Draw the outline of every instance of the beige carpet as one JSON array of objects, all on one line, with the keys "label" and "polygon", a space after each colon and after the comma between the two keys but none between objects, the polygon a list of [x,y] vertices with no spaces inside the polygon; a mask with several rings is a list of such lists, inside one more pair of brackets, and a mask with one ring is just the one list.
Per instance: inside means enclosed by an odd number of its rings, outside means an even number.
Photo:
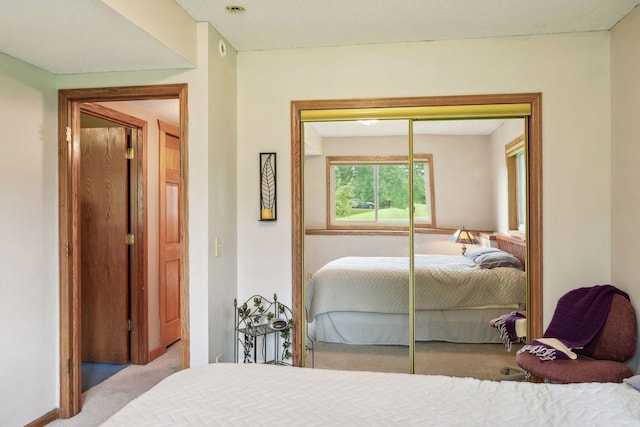
[{"label": "beige carpet", "polygon": [[[459,344],[439,342],[422,342],[416,344],[415,371],[420,374],[432,374],[462,377],[471,377],[479,379],[504,379],[505,374],[513,375],[513,371],[508,373],[501,370],[506,366],[517,367],[515,360],[515,353],[521,346],[514,346],[510,352],[506,352],[502,344]],[[313,361],[315,368],[354,370],[362,370],[386,372],[409,372],[408,347],[398,346],[363,346],[318,342],[314,342]],[[311,353],[307,359],[307,367],[312,365]],[[518,378],[514,375],[513,380]]]},{"label": "beige carpet", "polygon": [[89,427],[98,426],[118,410],[168,376],[180,369],[180,341],[167,348],[168,352],[146,365],[131,365],[106,380],[83,393],[83,400],[82,411],[74,417],[68,419],[55,421],[47,426],[58,426]]}]

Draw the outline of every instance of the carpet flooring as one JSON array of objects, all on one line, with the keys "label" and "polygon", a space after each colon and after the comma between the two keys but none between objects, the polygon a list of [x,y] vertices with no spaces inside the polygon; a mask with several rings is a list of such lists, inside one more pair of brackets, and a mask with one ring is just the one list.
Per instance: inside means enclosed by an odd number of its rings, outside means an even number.
[{"label": "carpet flooring", "polygon": [[130,364],[118,364],[100,363],[82,362],[82,392],[85,392],[128,366]]},{"label": "carpet flooring", "polygon": [[[501,344],[461,344],[441,342],[421,342],[416,344],[415,372],[419,374],[442,375],[458,377],[469,377],[487,380],[520,380],[521,373],[515,362],[515,354],[522,345],[515,345],[509,353]],[[362,370],[384,372],[409,372],[409,349],[404,346],[378,346],[354,345],[314,342],[313,359],[309,353],[307,357],[307,366],[323,369]]]},{"label": "carpet flooring", "polygon": [[134,399],[168,376],[181,368],[180,340],[169,347],[166,353],[146,365],[130,365],[86,392],[82,393],[82,411],[72,418],[56,420],[46,426],[52,427],[94,427],[98,426],[130,401]]}]

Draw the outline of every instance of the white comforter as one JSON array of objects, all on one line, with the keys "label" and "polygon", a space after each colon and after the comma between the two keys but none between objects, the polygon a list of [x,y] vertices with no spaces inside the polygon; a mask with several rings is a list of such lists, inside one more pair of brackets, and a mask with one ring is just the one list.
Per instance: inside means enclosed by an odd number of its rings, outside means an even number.
[{"label": "white comforter", "polygon": [[[345,257],[331,261],[317,271],[306,288],[306,302],[309,320],[322,313],[341,311],[392,313],[407,313],[409,302],[408,284],[409,276],[409,262],[407,257]],[[484,308],[516,308],[525,304],[526,296],[526,273],[520,270],[506,267],[490,269],[482,268],[464,256],[438,255],[415,255],[416,310]]]},{"label": "white comforter", "polygon": [[213,364],[181,371],[171,376],[129,404],[104,423],[102,427],[115,426],[317,426],[558,426],[640,426],[640,393],[626,384],[604,384],[594,383],[563,385],[484,381],[465,378],[313,369],[251,364]]}]

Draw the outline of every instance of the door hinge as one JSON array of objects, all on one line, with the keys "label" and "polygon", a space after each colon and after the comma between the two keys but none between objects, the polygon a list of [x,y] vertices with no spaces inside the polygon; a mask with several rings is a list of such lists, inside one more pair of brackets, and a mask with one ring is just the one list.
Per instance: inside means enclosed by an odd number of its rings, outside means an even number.
[{"label": "door hinge", "polygon": [[133,147],[129,147],[128,149],[127,147],[125,158],[130,160],[135,158],[135,150]]},{"label": "door hinge", "polygon": [[71,141],[71,131],[72,133],[71,127],[66,127],[66,142],[70,143]]},{"label": "door hinge", "polygon": [[73,254],[73,249],[72,244],[68,242],[65,246],[66,256],[69,257]]},{"label": "door hinge", "polygon": [[135,241],[135,236],[132,234],[130,233],[126,235],[126,244],[129,245],[133,245]]},{"label": "door hinge", "polygon": [[130,319],[128,319],[127,322],[127,331],[129,332],[133,330],[135,326],[133,321]]}]

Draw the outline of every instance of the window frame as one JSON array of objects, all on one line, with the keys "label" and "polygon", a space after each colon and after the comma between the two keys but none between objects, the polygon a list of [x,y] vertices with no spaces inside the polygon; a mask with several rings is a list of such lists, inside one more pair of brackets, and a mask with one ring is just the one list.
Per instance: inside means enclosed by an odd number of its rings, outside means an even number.
[{"label": "window frame", "polygon": [[[525,194],[521,194],[519,187],[520,180],[524,179],[526,183],[526,167],[524,172],[525,176],[518,176],[519,171],[518,164],[518,155],[523,155],[525,166],[527,163],[526,152],[525,135],[524,133],[505,145],[505,156],[507,172],[508,204],[508,227],[510,231],[521,233],[526,232],[526,223],[521,224],[519,220],[521,208],[524,208],[526,214],[526,187]],[[525,206],[521,206],[523,201]]]},{"label": "window frame", "polygon": [[[409,221],[389,221],[381,222],[377,220],[368,222],[346,222],[342,224],[335,222],[335,194],[332,167],[339,163],[345,165],[363,165],[408,164],[409,156],[326,156],[326,179],[326,223],[327,229],[340,230],[396,230],[405,231],[409,229]],[[427,163],[429,187],[426,191],[427,202],[430,206],[430,222],[414,219],[414,227],[423,229],[436,228],[435,190],[432,154],[413,154],[413,163]],[[379,207],[375,206],[376,218]]]}]

